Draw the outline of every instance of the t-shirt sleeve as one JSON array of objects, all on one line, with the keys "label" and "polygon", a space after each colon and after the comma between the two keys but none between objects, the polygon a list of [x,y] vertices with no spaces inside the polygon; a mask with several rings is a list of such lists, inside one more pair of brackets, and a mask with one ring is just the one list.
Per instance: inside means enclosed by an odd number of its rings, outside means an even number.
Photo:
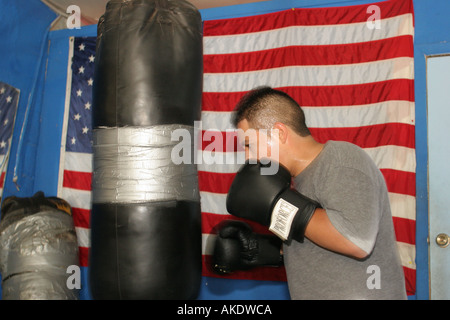
[{"label": "t-shirt sleeve", "polygon": [[334,227],[345,237],[353,243],[369,254],[372,250],[374,246],[379,228],[379,223],[382,212],[379,198],[380,194],[380,190],[374,179],[363,172],[354,168],[340,167],[335,168],[330,168],[327,178],[322,181],[324,184],[321,206],[325,209],[330,220]]}]

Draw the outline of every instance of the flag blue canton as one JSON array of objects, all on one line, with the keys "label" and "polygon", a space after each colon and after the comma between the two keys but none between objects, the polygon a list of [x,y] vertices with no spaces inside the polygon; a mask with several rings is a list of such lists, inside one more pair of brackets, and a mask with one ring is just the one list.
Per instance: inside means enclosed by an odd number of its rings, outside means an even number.
[{"label": "flag blue canton", "polygon": [[19,91],[15,88],[5,83],[0,82],[0,155],[5,155],[9,149],[10,139],[12,135],[19,96]]},{"label": "flag blue canton", "polygon": [[74,38],[74,50],[72,62],[72,79],[70,105],[67,132],[66,151],[92,153],[92,93],[94,69],[96,42],[95,38],[89,37],[84,38]]}]

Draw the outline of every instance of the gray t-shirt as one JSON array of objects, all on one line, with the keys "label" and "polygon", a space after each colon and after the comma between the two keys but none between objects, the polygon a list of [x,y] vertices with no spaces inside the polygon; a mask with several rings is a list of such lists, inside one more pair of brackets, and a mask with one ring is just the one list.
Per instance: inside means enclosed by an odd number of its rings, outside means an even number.
[{"label": "gray t-shirt", "polygon": [[294,178],[294,187],[302,194],[318,202],[326,212],[333,226],[345,237],[370,254],[366,259],[359,260],[336,253],[318,246],[307,239],[302,243],[295,241],[283,246],[285,265],[291,299],[407,299],[403,273],[396,242],[387,189],[383,176],[367,153],[355,145],[346,142],[328,141],[321,152],[304,171]]}]

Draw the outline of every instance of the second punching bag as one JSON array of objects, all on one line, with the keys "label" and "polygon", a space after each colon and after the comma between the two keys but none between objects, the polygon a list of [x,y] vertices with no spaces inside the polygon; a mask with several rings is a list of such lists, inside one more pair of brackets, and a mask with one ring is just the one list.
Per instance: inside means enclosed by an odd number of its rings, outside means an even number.
[{"label": "second punching bag", "polygon": [[172,141],[171,133],[178,128],[193,134],[194,122],[200,119],[203,67],[202,44],[202,26],[200,14],[192,4],[183,0],[110,0],[98,25],[95,77],[93,93],[93,146],[94,154],[92,187],[91,240],[89,280],[92,297],[96,299],[196,299],[201,279],[201,221],[197,169],[194,162],[176,165],[170,156],[178,141]]}]

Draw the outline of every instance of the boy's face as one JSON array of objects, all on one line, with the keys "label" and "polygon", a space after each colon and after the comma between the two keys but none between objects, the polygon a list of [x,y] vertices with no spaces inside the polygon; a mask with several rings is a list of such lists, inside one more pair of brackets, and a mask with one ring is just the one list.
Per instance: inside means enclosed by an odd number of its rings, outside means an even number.
[{"label": "boy's face", "polygon": [[253,159],[259,160],[264,159],[269,159],[280,163],[279,154],[278,129],[265,130],[267,129],[254,129],[246,119],[244,119],[238,123],[238,141],[240,145],[244,147],[246,160]]}]

